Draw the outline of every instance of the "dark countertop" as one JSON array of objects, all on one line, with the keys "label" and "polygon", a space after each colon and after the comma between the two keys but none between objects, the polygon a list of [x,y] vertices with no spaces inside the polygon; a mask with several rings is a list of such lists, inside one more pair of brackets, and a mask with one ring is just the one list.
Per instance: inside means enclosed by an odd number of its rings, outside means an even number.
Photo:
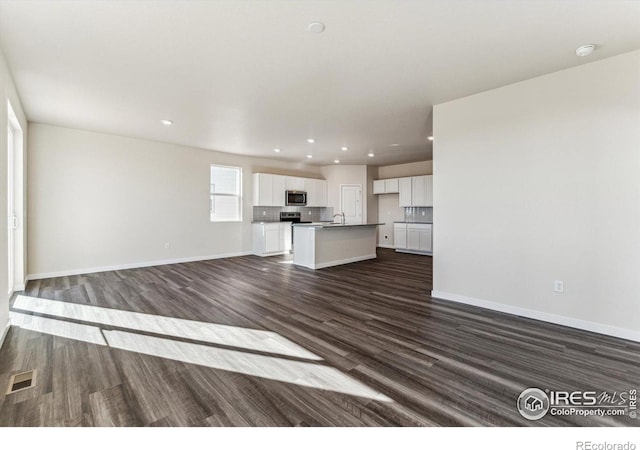
[{"label": "dark countertop", "polygon": [[295,227],[302,226],[318,228],[327,229],[343,228],[354,227],[373,226],[384,225],[384,223],[375,223],[353,224],[330,223],[324,222],[314,222],[310,223],[294,223],[293,226]]},{"label": "dark countertop", "polygon": [[[293,222],[289,221],[282,221],[276,220],[270,221],[268,220],[256,221],[255,220],[250,223],[255,224],[264,224],[281,223],[285,223],[294,224]],[[305,225],[309,225],[313,223],[315,224],[326,223],[330,223],[330,221],[322,222],[324,221],[315,222],[307,221],[299,222],[299,224]]]},{"label": "dark countertop", "polygon": [[433,222],[432,221],[426,222],[415,222],[399,221],[394,221],[394,223],[398,223],[413,224],[433,224]]}]

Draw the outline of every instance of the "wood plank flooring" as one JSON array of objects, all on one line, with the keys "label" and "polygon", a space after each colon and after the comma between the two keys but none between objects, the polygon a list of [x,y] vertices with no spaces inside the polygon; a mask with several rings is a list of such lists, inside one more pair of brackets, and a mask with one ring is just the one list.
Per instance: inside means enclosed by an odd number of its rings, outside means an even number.
[{"label": "wood plank flooring", "polygon": [[[287,257],[260,258],[251,256],[30,281],[24,295],[41,299],[15,297],[11,311],[20,325],[12,327],[0,352],[0,426],[551,426],[638,426],[640,421],[625,417],[546,417],[537,421],[524,420],[514,407],[519,393],[526,387],[575,390],[620,391],[640,387],[640,344],[430,298],[432,258],[378,249],[379,259],[314,271],[293,266]],[[36,387],[4,396],[11,374],[37,368]]]}]

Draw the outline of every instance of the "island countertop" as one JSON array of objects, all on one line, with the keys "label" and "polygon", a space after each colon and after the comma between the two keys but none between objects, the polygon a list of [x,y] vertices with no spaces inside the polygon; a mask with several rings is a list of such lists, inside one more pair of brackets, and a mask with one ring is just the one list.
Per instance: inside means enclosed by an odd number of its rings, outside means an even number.
[{"label": "island countertop", "polygon": [[327,229],[337,229],[351,227],[368,227],[373,226],[384,225],[384,223],[371,223],[349,224],[334,223],[318,222],[314,222],[310,223],[295,223],[291,225],[294,227],[307,227]]}]

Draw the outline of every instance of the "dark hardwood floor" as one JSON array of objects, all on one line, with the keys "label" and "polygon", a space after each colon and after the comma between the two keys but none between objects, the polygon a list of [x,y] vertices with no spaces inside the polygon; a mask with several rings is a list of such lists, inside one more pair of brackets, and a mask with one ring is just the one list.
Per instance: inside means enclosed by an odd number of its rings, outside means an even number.
[{"label": "dark hardwood floor", "polygon": [[[505,426],[640,425],[640,421],[624,417],[546,417],[535,422],[522,418],[515,407],[518,395],[526,387],[575,390],[620,391],[640,387],[640,344],[430,298],[432,258],[379,249],[379,259],[315,271],[289,265],[284,257],[261,258],[252,256],[30,281],[24,295],[58,302],[13,299],[12,313],[20,325],[12,327],[0,352],[0,426],[385,426],[472,425]],[[31,368],[38,371],[36,387],[5,396],[10,376]]]}]

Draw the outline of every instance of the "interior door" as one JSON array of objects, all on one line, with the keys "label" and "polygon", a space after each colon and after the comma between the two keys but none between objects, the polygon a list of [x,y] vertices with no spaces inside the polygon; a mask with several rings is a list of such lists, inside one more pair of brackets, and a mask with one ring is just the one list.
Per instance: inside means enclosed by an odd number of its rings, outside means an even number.
[{"label": "interior door", "polygon": [[341,212],[345,214],[345,223],[356,224],[362,223],[362,185],[341,185]]},{"label": "interior door", "polygon": [[8,235],[8,259],[7,263],[8,271],[8,292],[11,293],[14,287],[14,265],[15,259],[14,255],[15,243],[15,231],[17,223],[17,219],[15,214],[14,179],[14,133],[11,125],[8,124],[7,160],[7,213]]}]

